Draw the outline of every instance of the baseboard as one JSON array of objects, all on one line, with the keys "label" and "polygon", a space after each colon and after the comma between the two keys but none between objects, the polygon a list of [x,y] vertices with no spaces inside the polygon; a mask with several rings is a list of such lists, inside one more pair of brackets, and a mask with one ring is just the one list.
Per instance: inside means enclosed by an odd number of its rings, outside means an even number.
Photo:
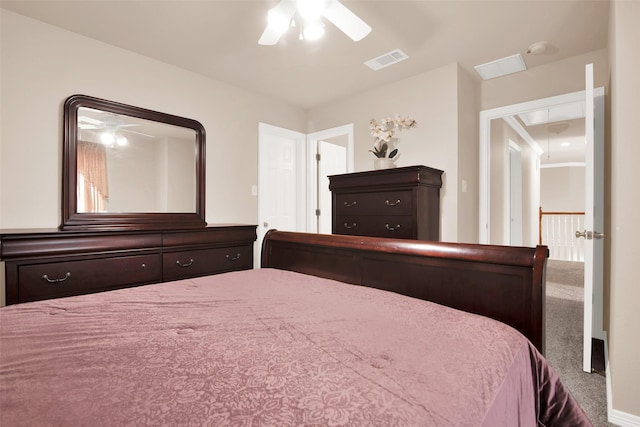
[{"label": "baseboard", "polygon": [[609,364],[608,353],[608,345],[607,336],[605,332],[604,337],[604,346],[606,370],[605,369],[606,381],[607,413],[607,421],[621,427],[640,427],[640,416],[631,414],[612,408],[612,393]]},{"label": "baseboard", "polygon": [[610,411],[608,411],[608,422],[616,425],[622,427],[640,427],[640,417],[635,415],[630,414],[617,410],[613,409]]}]

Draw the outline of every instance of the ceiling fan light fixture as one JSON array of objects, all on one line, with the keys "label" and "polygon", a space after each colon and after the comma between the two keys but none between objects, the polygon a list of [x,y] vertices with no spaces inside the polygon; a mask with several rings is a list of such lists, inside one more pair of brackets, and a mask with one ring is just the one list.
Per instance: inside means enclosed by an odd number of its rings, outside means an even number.
[{"label": "ceiling fan light fixture", "polygon": [[529,54],[538,55],[543,54],[547,52],[548,44],[546,41],[540,41],[542,42],[537,42],[532,44],[527,48],[526,53]]},{"label": "ceiling fan light fixture", "polygon": [[104,145],[111,145],[115,142],[115,137],[113,133],[108,131],[101,133],[100,139],[101,141]]},{"label": "ceiling fan light fixture", "polygon": [[267,22],[268,20],[268,26],[275,32],[280,34],[284,34],[288,29],[290,24],[290,20],[283,14],[279,10],[271,9],[268,13]]},{"label": "ceiling fan light fixture", "polygon": [[570,126],[569,122],[565,121],[561,122],[559,122],[551,123],[547,125],[547,129],[551,132],[557,135],[567,130]]},{"label": "ceiling fan light fixture", "polygon": [[[359,41],[368,35],[371,31],[371,27],[346,7],[338,0],[279,0],[281,1],[268,11],[268,24],[258,41],[259,45],[276,45],[281,37],[293,23],[292,21],[296,12],[307,22],[314,22],[324,18],[334,25],[354,41]],[[307,37],[300,32],[299,39],[313,40],[322,31],[315,30]]]},{"label": "ceiling fan light fixture", "polygon": [[118,146],[126,146],[128,143],[128,141],[126,137],[121,135],[116,138],[116,142]]},{"label": "ceiling fan light fixture", "polygon": [[305,20],[312,21],[318,20],[323,14],[325,10],[326,6],[326,2],[323,0],[298,0],[297,5],[297,9],[300,14]]},{"label": "ceiling fan light fixture", "polygon": [[312,23],[304,25],[303,34],[303,38],[310,41],[317,40],[321,38],[325,34],[324,26],[318,21]]}]

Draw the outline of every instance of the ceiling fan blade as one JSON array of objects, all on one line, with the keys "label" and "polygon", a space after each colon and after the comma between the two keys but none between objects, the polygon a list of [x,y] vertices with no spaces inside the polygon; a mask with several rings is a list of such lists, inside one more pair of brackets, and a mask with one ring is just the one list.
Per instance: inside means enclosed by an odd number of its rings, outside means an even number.
[{"label": "ceiling fan blade", "polygon": [[358,41],[362,39],[371,32],[371,27],[345,6],[337,0],[330,1],[323,14],[326,18],[353,40]]},{"label": "ceiling fan blade", "polygon": [[139,135],[151,138],[155,138],[155,136],[153,135],[148,134],[140,132],[127,129],[121,129],[121,131],[122,131]]},{"label": "ceiling fan blade", "polygon": [[258,42],[261,45],[275,45],[287,29],[296,9],[296,3],[292,0],[282,0],[275,6],[268,11],[268,24]]},{"label": "ceiling fan blade", "polygon": [[78,128],[82,130],[91,130],[102,129],[96,125],[92,124],[90,124],[78,123]]},{"label": "ceiling fan blade", "polygon": [[94,125],[100,125],[103,123],[100,120],[92,118],[85,116],[80,115],[79,117],[78,115],[78,122],[81,123],[86,123]]}]

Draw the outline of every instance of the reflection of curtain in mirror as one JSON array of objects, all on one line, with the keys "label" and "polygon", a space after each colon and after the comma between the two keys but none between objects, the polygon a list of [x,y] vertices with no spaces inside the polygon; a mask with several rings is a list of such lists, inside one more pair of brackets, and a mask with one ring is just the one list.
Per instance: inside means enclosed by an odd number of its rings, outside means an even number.
[{"label": "reflection of curtain in mirror", "polygon": [[108,192],[106,148],[104,145],[92,143],[84,141],[78,141],[77,147],[78,199],[78,212],[103,212],[105,209],[105,202],[109,196]]}]

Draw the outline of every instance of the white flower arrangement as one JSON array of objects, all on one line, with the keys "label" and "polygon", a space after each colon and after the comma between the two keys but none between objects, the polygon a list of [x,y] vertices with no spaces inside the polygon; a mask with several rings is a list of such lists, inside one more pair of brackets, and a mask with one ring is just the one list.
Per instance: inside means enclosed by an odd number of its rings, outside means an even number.
[{"label": "white flower arrangement", "polygon": [[[407,117],[402,117],[397,115],[393,118],[389,117],[383,118],[379,120],[373,119],[370,120],[370,133],[374,138],[374,143],[373,150],[369,150],[378,158],[385,158],[389,149],[389,143],[393,138],[395,132],[404,129],[416,128],[417,123],[413,118]],[[398,152],[398,148],[395,148],[389,153],[388,158],[392,158],[396,156]]]}]

